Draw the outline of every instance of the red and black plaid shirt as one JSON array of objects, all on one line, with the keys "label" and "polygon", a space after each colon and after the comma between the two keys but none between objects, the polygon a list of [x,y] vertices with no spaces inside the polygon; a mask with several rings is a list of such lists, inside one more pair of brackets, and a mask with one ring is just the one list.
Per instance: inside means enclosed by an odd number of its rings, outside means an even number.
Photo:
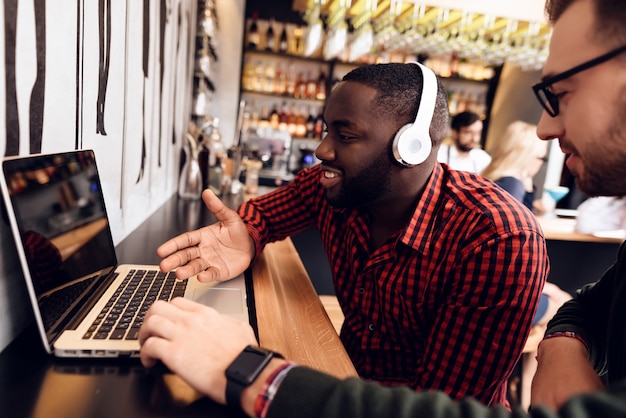
[{"label": "red and black plaid shirt", "polygon": [[506,403],[506,382],[522,352],[549,267],[543,234],[532,213],[515,199],[491,182],[471,173],[450,170],[446,165],[437,165],[406,229],[397,232],[382,247],[371,250],[367,215],[363,210],[334,209],[327,201],[319,180],[321,173],[319,166],[300,172],[291,184],[244,204],[238,209],[256,243],[258,254],[266,243],[279,240],[312,226],[319,227],[333,274],[335,289],[345,317],[341,338],[360,376],[389,385],[407,385],[417,389],[440,389],[458,399],[471,395],[486,404]]}]

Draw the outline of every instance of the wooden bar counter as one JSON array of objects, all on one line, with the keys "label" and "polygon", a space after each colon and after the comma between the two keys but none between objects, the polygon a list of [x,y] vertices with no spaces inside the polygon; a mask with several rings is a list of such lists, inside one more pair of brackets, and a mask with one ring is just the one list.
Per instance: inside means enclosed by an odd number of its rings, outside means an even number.
[{"label": "wooden bar counter", "polygon": [[267,246],[253,267],[252,271],[260,345],[279,351],[287,358],[339,377],[356,376],[356,372],[332,324],[324,307],[311,282],[295,248],[290,238]]},{"label": "wooden bar counter", "polygon": [[548,280],[573,295],[578,289],[588,283],[595,282],[615,261],[618,249],[624,239],[617,234],[588,234],[575,231],[576,219],[553,216],[538,216],[538,220],[543,230],[546,241],[547,249],[550,260],[550,272]]},{"label": "wooden bar counter", "polygon": [[[138,417],[171,416],[182,417],[231,416],[233,412],[197,393],[161,364],[149,369],[143,368],[137,359],[60,359],[45,353],[33,323],[0,354],[0,401],[2,416],[13,417]],[[356,372],[314,288],[291,239],[269,244],[251,268],[257,329],[261,345],[280,352],[297,363],[310,366],[339,377],[355,376]],[[134,232],[116,247],[119,263],[159,264],[155,251],[157,246],[166,240],[181,233],[216,221],[200,201],[183,201],[173,196]],[[237,201],[228,202],[224,201],[233,208]]]}]

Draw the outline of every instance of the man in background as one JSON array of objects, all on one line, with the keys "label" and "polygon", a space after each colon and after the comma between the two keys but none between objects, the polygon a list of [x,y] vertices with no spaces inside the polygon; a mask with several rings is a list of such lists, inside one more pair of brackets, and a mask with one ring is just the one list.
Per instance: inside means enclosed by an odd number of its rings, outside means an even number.
[{"label": "man in background", "polygon": [[487,152],[480,148],[480,144],[483,127],[483,123],[478,114],[470,111],[464,111],[452,117],[450,134],[453,144],[442,144],[438,153],[438,161],[449,165],[452,169],[477,173],[479,174],[488,166],[491,161],[491,157]]}]

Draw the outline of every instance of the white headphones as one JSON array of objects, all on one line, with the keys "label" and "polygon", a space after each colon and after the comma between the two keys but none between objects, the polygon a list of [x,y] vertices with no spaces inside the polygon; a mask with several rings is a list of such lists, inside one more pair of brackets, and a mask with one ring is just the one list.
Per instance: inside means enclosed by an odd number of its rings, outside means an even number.
[{"label": "white headphones", "polygon": [[421,68],[423,79],[423,83],[420,101],[416,117],[414,122],[405,125],[399,129],[394,138],[393,143],[393,154],[396,160],[404,166],[409,167],[423,163],[429,157],[432,147],[432,143],[429,132],[431,121],[434,113],[438,89],[437,80],[435,74],[427,67],[417,62],[409,62],[409,64],[416,64]]}]

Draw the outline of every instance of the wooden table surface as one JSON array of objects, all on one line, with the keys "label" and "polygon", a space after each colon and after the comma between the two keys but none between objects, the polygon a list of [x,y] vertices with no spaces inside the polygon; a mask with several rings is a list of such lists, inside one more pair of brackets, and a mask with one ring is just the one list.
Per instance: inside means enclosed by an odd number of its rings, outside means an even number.
[{"label": "wooden table surface", "polygon": [[609,243],[620,243],[625,240],[623,237],[617,236],[612,236],[609,234],[592,234],[577,232],[575,231],[576,219],[574,218],[563,218],[555,216],[538,216],[537,218],[544,232],[546,239],[551,240],[573,241],[584,242]]},{"label": "wooden table surface", "polygon": [[335,330],[323,305],[312,284],[296,250],[290,239],[268,244],[255,263],[252,270],[260,344],[264,347],[276,350],[292,360],[338,377],[356,376],[357,374]]}]

